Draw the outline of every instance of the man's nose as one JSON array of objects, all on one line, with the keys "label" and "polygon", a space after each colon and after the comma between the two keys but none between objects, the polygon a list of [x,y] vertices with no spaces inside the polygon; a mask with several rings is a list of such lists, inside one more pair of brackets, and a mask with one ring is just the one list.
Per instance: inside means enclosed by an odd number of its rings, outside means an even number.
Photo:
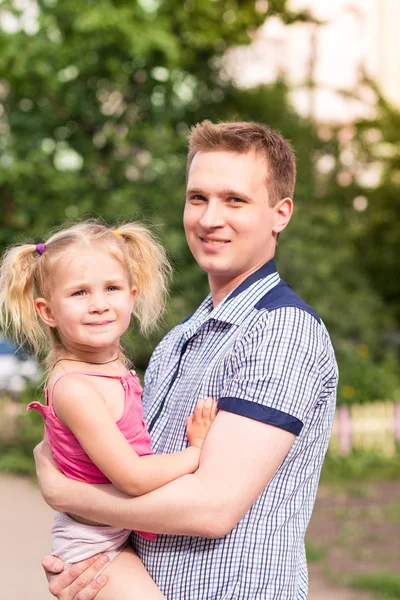
[{"label": "man's nose", "polygon": [[210,229],[224,226],[225,222],[224,211],[223,205],[217,201],[209,200],[205,205],[199,223],[204,229]]}]

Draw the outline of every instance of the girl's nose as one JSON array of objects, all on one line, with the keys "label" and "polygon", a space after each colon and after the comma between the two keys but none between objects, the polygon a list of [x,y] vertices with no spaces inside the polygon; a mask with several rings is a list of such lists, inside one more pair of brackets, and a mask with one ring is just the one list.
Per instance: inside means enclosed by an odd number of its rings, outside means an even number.
[{"label": "girl's nose", "polygon": [[99,294],[95,295],[93,295],[90,300],[89,309],[92,312],[97,312],[101,313],[105,312],[108,308],[108,305],[107,300],[103,295]]}]

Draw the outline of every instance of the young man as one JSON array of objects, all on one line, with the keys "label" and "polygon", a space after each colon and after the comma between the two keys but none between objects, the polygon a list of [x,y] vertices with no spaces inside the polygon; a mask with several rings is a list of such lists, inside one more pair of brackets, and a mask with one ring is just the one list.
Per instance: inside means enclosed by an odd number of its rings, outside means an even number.
[{"label": "young man", "polygon": [[[37,450],[38,472],[45,498],[56,510],[75,513],[111,525],[161,533],[153,543],[133,535],[133,547],[168,600],[247,599],[301,600],[307,598],[307,572],[304,537],[314,503],[320,471],[329,440],[335,405],[337,367],[328,334],[317,314],[280,279],[273,260],[278,234],[285,228],[291,216],[296,164],[289,143],[265,125],[253,123],[211,123],[206,121],[191,129],[184,224],[188,244],[199,266],[207,272],[211,293],[190,318],[173,329],[155,350],[146,373],[143,404],[155,452],[174,452],[186,447],[185,420],[200,397],[214,396],[219,401],[219,412],[203,448],[199,470],[139,498],[127,498],[110,486],[94,487],[65,479],[52,465],[45,450]],[[103,584],[93,578],[99,570],[100,559],[93,559],[55,576],[50,586],[54,594],[63,599],[92,599]],[[59,572],[61,566],[48,557],[43,562],[49,571]]]}]

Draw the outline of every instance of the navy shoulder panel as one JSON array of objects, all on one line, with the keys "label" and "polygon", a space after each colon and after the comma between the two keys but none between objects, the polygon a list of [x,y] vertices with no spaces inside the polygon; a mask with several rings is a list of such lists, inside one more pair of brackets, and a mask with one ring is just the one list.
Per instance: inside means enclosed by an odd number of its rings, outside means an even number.
[{"label": "navy shoulder panel", "polygon": [[314,309],[313,309],[298,296],[287,283],[282,280],[277,285],[258,301],[255,307],[258,310],[265,309],[272,311],[282,307],[296,307],[310,314],[320,323],[320,318]]}]

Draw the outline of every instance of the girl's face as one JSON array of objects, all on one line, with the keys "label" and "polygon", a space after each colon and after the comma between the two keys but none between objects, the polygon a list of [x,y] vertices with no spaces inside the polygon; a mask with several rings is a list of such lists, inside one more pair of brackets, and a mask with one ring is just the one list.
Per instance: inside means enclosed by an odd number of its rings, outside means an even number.
[{"label": "girl's face", "polygon": [[113,257],[108,253],[95,248],[78,248],[71,252],[67,252],[54,264],[51,285],[51,299],[38,298],[35,303],[42,320],[51,327],[56,327],[64,347],[68,351],[100,354],[115,353],[118,349],[121,335],[128,329],[137,288],[131,286],[126,269]]}]

